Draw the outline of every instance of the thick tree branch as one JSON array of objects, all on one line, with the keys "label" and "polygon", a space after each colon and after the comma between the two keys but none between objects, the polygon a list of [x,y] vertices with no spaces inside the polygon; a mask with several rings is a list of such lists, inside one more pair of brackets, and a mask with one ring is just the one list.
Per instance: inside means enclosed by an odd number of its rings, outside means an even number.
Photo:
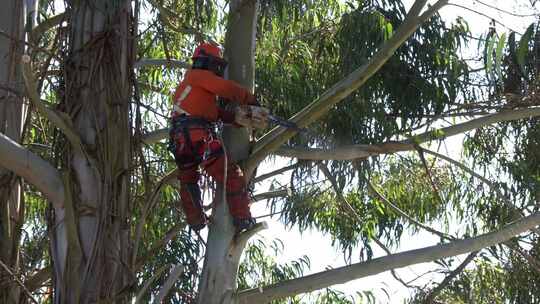
[{"label": "thick tree branch", "polygon": [[285,189],[275,190],[262,193],[254,195],[253,198],[253,202],[257,202],[263,200],[271,199],[280,197],[284,197],[291,196],[292,194],[290,187]]},{"label": "thick tree branch", "polygon": [[37,39],[35,38],[40,38],[45,32],[54,27],[60,24],[65,20],[66,14],[67,13],[61,13],[48,19],[42,22],[33,29],[31,33],[31,41],[36,41]]},{"label": "thick tree branch", "polygon": [[144,58],[134,63],[134,68],[141,68],[149,66],[163,66],[171,68],[189,69],[191,66],[190,64],[182,61],[171,59],[158,59]]},{"label": "thick tree branch", "polygon": [[64,187],[60,173],[49,163],[12,140],[4,134],[0,133],[0,166],[9,170],[22,177],[45,195],[48,200],[50,200],[55,208],[63,208],[64,200]]},{"label": "thick tree branch", "polygon": [[154,301],[154,303],[158,304],[162,302],[176,282],[180,276],[181,276],[184,271],[184,266],[182,265],[176,265],[171,272],[169,276],[164,284],[160,290]]},{"label": "thick tree branch", "polygon": [[168,137],[169,135],[169,129],[165,128],[163,129],[159,129],[146,134],[141,138],[142,142],[149,145],[154,144]]},{"label": "thick tree branch", "polygon": [[234,237],[235,245],[230,247],[229,254],[234,257],[240,257],[249,239],[258,233],[263,230],[268,229],[268,224],[266,222],[262,222],[255,224],[255,226],[249,230],[243,232]]},{"label": "thick tree branch", "polygon": [[290,165],[268,173],[262,174],[258,176],[253,179],[253,183],[257,183],[274,176],[279,175],[287,171],[289,171],[297,168],[300,164],[298,161],[297,163]]},{"label": "thick tree branch", "polygon": [[237,294],[237,299],[239,304],[256,303],[267,303],[273,300],[312,291],[376,274],[386,271],[415,264],[422,263],[475,251],[503,242],[531,229],[540,224],[540,213],[536,213],[509,225],[499,230],[471,238],[409,251],[398,253],[364,262],[325,271],[300,278],[281,282],[270,286],[243,291]]},{"label": "thick tree branch", "polygon": [[440,140],[479,128],[496,123],[540,116],[540,107],[506,111],[489,115],[475,119],[459,124],[422,133],[405,140],[394,142],[387,142],[379,144],[365,145],[360,144],[356,145],[346,146],[330,150],[314,148],[281,148],[275,152],[276,155],[301,159],[312,160],[349,160],[360,159],[383,154],[389,154],[404,151],[408,151],[416,149],[416,145],[436,139]]},{"label": "thick tree branch", "polygon": [[[403,43],[416,31],[420,24],[437,11],[430,8],[426,14],[419,16],[427,0],[416,0],[404,21],[388,41],[384,43],[369,62],[359,68],[325,92],[320,97],[291,118],[300,128],[305,127],[320,118],[339,102],[362,86],[371,76],[375,74]],[[248,173],[250,168],[256,167],[266,156],[274,151],[282,145],[289,139],[296,134],[296,131],[283,128],[275,128],[258,141],[251,156],[246,163]],[[440,0],[433,6],[437,9],[447,3],[447,0]]]},{"label": "thick tree branch", "polygon": [[185,228],[186,223],[182,222],[182,223],[177,224],[168,231],[163,238],[153,244],[152,246],[146,253],[143,257],[138,258],[135,264],[134,270],[137,271],[147,262],[149,258],[154,257],[159,251],[163,250],[166,245],[171,241],[177,238],[179,232]]},{"label": "thick tree branch", "polygon": [[158,279],[162,276],[161,275],[171,266],[167,264],[158,269],[154,274],[142,287],[137,293],[134,304],[138,304],[143,302],[143,297],[149,289],[152,284]]},{"label": "thick tree branch", "polygon": [[[392,275],[394,278],[396,280],[401,283],[404,287],[408,288],[412,288],[419,289],[419,287],[415,286],[411,286],[410,284],[406,282],[402,279],[401,278],[393,268],[392,270],[390,270]],[[388,247],[381,241],[377,238],[373,238],[374,242],[384,251],[385,251],[387,255],[391,255],[392,253]]]},{"label": "thick tree branch", "polygon": [[39,270],[25,280],[25,284],[30,292],[32,292],[42,287],[44,283],[50,279],[51,279],[51,267],[49,266]]},{"label": "thick tree branch", "polygon": [[286,157],[295,158],[302,160],[351,160],[368,158],[369,157],[384,154],[390,154],[402,151],[406,151],[415,150],[415,145],[413,144],[400,142],[386,142],[384,143],[367,145],[361,144],[340,147],[333,149],[310,148],[294,147],[296,148],[283,147],[274,152],[275,155]]},{"label": "thick tree branch", "polygon": [[[505,111],[488,115],[455,125],[418,134],[407,140],[388,142],[377,144],[365,145],[361,144],[342,147],[330,150],[314,148],[307,149],[303,148],[292,148],[282,147],[273,153],[280,156],[311,160],[349,160],[365,158],[377,155],[394,153],[402,151],[409,151],[415,149],[415,144],[419,144],[436,139],[440,140],[492,124],[540,116],[540,107],[535,107]],[[159,129],[144,135],[142,141],[147,144],[153,144],[165,139],[168,135],[168,129]]]}]

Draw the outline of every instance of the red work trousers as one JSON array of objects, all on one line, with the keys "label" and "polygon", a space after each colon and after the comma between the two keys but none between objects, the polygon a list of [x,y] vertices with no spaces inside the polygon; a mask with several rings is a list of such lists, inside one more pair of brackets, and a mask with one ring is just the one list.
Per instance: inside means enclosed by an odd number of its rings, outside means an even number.
[{"label": "red work trousers", "polygon": [[[216,138],[208,128],[193,126],[185,129],[181,128],[172,132],[171,136],[175,144],[175,156],[180,172],[178,178],[181,184],[181,189],[180,194],[183,208],[189,225],[194,225],[203,223],[205,219],[202,207],[202,202],[199,185],[200,174],[199,167],[202,167],[206,173],[210,176],[218,183],[223,184],[224,180],[224,168],[226,160],[223,151],[222,143]],[[235,219],[244,219],[251,218],[250,207],[250,200],[247,192],[245,179],[239,165],[232,163],[228,163],[227,168],[226,193],[227,201],[230,213]],[[189,139],[185,138],[189,135]]]}]

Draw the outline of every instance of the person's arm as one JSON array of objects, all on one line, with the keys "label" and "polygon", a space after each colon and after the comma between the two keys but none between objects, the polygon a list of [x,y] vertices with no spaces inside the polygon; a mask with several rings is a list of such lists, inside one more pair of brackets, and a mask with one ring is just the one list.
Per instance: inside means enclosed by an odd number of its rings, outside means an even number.
[{"label": "person's arm", "polygon": [[197,85],[206,90],[226,99],[236,101],[242,104],[255,104],[255,96],[234,81],[224,79],[208,71],[206,71],[201,73],[197,73],[191,83],[197,83]]}]

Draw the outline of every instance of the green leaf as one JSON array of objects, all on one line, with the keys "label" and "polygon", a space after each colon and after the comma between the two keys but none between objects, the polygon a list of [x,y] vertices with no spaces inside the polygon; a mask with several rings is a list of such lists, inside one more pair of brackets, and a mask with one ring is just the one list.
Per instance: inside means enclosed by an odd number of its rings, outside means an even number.
[{"label": "green leaf", "polygon": [[526,75],[526,70],[525,66],[526,62],[526,58],[529,50],[529,43],[533,37],[534,25],[535,24],[531,24],[528,28],[525,33],[520,40],[519,45],[517,52],[517,61],[524,75]]},{"label": "green leaf", "polygon": [[502,81],[502,68],[501,70],[502,60],[503,51],[506,41],[506,33],[503,33],[499,39],[496,50],[496,53],[495,66],[498,78]]},{"label": "green leaf", "polygon": [[389,22],[387,22],[385,26],[386,31],[385,36],[386,36],[385,39],[387,40],[391,38],[393,34],[393,27],[391,23]]},{"label": "green leaf", "polygon": [[488,39],[488,43],[486,47],[486,70],[488,74],[492,71],[493,59],[493,50],[496,38],[496,37],[497,36],[493,35]]},{"label": "green leaf", "polygon": [[508,38],[508,40],[509,52],[511,56],[515,56],[516,48],[516,34],[515,32],[511,32]]}]

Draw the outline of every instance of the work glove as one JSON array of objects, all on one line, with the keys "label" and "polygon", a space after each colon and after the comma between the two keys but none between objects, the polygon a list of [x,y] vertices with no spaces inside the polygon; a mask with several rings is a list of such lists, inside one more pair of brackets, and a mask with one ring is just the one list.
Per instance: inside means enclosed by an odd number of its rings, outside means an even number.
[{"label": "work glove", "polygon": [[244,127],[254,128],[259,129],[265,129],[268,125],[268,117],[269,113],[270,113],[268,109],[260,106],[248,105],[237,106],[235,113],[235,123]]}]

